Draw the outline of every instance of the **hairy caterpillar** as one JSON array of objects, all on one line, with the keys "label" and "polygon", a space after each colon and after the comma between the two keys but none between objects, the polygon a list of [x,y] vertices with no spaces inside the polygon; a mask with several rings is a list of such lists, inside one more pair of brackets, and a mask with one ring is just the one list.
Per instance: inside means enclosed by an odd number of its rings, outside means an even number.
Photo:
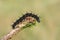
[{"label": "hairy caterpillar", "polygon": [[15,29],[16,24],[17,25],[28,17],[32,17],[32,18],[36,19],[37,22],[40,22],[40,20],[38,16],[34,14],[30,13],[27,13],[25,14],[17,20],[15,20],[17,21],[12,24],[12,28]]}]

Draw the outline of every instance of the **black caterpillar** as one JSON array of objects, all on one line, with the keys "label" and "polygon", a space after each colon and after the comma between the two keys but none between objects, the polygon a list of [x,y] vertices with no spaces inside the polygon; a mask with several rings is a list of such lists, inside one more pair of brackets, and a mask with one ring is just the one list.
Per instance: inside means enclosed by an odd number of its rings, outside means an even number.
[{"label": "black caterpillar", "polygon": [[21,22],[27,17],[29,16],[34,18],[38,21],[36,22],[40,22],[40,20],[38,16],[31,13],[27,13],[21,17],[17,20],[16,19],[16,23],[15,21],[13,25],[12,23],[12,28],[15,29],[15,26]]}]

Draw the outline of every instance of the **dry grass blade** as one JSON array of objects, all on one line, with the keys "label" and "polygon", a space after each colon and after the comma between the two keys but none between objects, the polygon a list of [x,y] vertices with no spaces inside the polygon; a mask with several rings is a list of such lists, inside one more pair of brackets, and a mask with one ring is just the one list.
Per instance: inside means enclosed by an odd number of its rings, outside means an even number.
[{"label": "dry grass blade", "polygon": [[[37,22],[31,17],[32,19],[28,19],[28,20],[26,20],[21,23],[20,23],[18,25],[16,25],[16,28],[11,31],[0,40],[8,40],[11,39],[15,35],[23,29],[27,28],[27,27],[30,27],[31,25],[34,25]],[[33,20],[32,20],[33,19]]]}]

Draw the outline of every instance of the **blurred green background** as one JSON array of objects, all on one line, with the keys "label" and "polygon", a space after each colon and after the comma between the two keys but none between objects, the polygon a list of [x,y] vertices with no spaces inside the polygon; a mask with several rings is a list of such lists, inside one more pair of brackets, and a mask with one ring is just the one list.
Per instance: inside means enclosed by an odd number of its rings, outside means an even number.
[{"label": "blurred green background", "polygon": [[39,16],[41,21],[41,22],[36,24],[34,27],[28,28],[25,29],[20,32],[10,40],[60,40],[60,0],[0,0],[0,38],[2,38],[5,34],[9,33],[12,29],[11,24],[12,26],[12,22],[13,23],[20,17],[27,12],[31,12]]}]

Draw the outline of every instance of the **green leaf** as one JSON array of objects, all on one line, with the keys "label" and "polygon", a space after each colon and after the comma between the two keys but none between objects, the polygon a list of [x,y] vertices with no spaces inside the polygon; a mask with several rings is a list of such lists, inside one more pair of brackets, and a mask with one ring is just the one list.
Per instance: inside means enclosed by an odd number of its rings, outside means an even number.
[{"label": "green leaf", "polygon": [[35,22],[31,23],[27,23],[22,29],[24,29],[28,27],[32,27],[37,23]]}]

